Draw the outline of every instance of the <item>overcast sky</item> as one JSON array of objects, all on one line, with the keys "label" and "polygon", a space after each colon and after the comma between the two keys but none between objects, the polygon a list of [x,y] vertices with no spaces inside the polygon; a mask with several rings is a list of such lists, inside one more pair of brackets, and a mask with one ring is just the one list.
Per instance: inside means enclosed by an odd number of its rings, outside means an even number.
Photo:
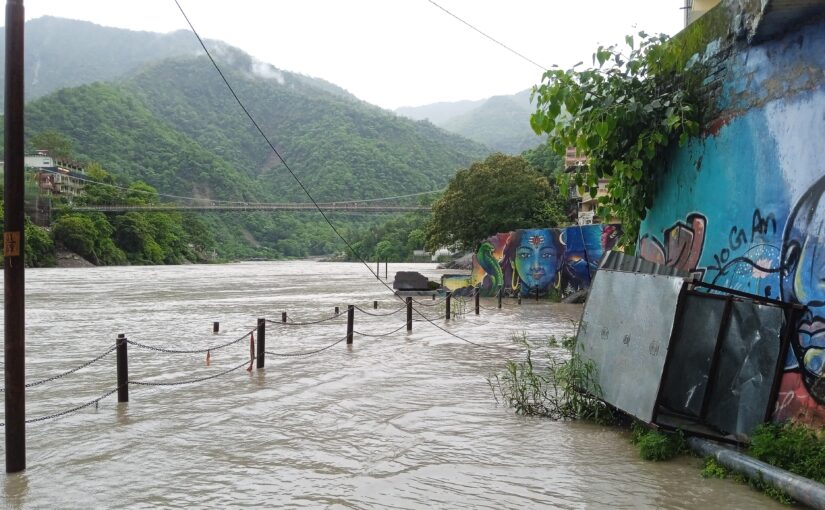
[{"label": "overcast sky", "polygon": [[[479,98],[518,92],[540,82],[542,70],[476,32],[426,0],[179,0],[195,27],[203,37],[223,40],[278,68],[323,78],[344,88],[364,100],[389,109],[437,102]],[[621,42],[626,34],[641,30],[674,34],[683,27],[683,0],[432,0],[460,18],[542,66],[569,67],[579,61],[589,62],[596,45]],[[173,0],[24,0],[27,19],[48,15],[91,21],[100,25],[159,32],[189,29]]]}]

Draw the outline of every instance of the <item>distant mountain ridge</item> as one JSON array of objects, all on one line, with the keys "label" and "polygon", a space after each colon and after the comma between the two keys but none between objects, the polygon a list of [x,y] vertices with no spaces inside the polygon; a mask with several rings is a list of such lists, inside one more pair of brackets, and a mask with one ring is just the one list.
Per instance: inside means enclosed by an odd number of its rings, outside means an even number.
[{"label": "distant mountain ridge", "polygon": [[533,132],[529,124],[529,117],[535,109],[530,102],[530,89],[512,95],[494,96],[485,100],[434,103],[417,107],[405,107],[395,110],[400,115],[421,120],[426,119],[438,126],[487,146],[496,151],[512,154],[519,154],[525,150],[535,148],[546,140]]},{"label": "distant mountain ridge", "polygon": [[[35,99],[61,89],[102,81],[112,81],[136,72],[144,65],[173,57],[195,57],[203,54],[203,50],[191,32],[182,30],[164,34],[107,27],[84,21],[45,16],[26,22],[24,54],[25,64],[25,92],[27,100]],[[308,84],[347,97],[356,98],[343,89],[324,80],[296,74]],[[207,40],[207,46],[214,51],[221,52],[231,51],[229,45],[219,41]],[[5,64],[5,27],[0,27],[0,64]],[[0,84],[4,84],[4,75],[0,74]],[[271,66],[259,63],[262,68]]]},{"label": "distant mountain ridge", "polygon": [[[69,40],[82,37],[98,43],[62,45],[36,40],[39,29],[28,31],[30,59],[42,64],[35,78],[42,81],[47,66],[52,87],[72,83],[29,101],[26,106],[26,136],[53,129],[70,138],[78,161],[98,161],[107,172],[152,184],[162,193],[247,202],[309,201],[240,108],[206,57],[184,42],[174,48],[154,53],[132,47],[165,35],[126,31],[55,18],[42,18],[28,23],[48,27]],[[226,44],[209,41],[214,56],[255,120],[318,201],[355,200],[442,189],[457,170],[487,156],[488,148],[426,122],[417,122],[359,100],[334,84],[278,69]],[[331,254],[334,237],[317,216],[234,214],[207,216],[220,250],[232,257],[262,250],[294,256]],[[120,60],[117,49],[139,54],[108,74],[92,63],[81,77],[54,71],[61,62]],[[347,226],[364,224],[367,220],[346,218]],[[27,74],[27,84],[36,80]]]}]

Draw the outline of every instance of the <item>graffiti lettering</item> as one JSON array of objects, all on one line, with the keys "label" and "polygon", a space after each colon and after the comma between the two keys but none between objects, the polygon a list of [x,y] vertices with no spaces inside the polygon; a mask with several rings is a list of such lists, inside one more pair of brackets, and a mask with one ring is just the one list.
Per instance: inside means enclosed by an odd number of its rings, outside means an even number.
[{"label": "graffiti lettering", "polygon": [[758,236],[762,238],[769,233],[769,226],[770,228],[770,233],[775,235],[777,228],[777,224],[776,219],[773,213],[769,213],[767,217],[763,218],[759,209],[755,209],[753,215],[751,235],[751,242],[754,242]]}]

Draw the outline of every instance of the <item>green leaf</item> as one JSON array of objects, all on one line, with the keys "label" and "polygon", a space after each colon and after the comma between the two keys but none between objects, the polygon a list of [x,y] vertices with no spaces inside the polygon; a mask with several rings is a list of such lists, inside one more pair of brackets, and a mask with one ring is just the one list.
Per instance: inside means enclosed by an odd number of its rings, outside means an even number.
[{"label": "green leaf", "polygon": [[606,139],[609,131],[609,126],[607,122],[602,121],[596,124],[596,128],[595,128],[597,133],[602,139]]},{"label": "green leaf", "polygon": [[625,41],[627,45],[631,48],[634,48],[634,39],[632,35],[629,35],[625,36]]}]

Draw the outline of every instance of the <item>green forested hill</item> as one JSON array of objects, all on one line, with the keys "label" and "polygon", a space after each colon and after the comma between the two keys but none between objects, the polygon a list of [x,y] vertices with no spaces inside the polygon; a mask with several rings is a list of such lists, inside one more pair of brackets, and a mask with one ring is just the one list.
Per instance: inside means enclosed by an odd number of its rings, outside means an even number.
[{"label": "green forested hill", "polygon": [[[179,57],[147,62],[113,80],[65,88],[26,103],[26,137],[53,130],[70,139],[73,157],[81,162],[96,162],[121,184],[142,180],[160,193],[247,202],[300,201],[308,200],[240,109],[210,63],[204,56]],[[442,188],[457,170],[486,155],[486,147],[440,129],[427,122],[416,122],[360,101],[334,85],[257,62],[238,50],[215,42],[217,60],[247,107],[295,172],[320,202],[401,195]],[[208,242],[198,250],[203,254],[213,251],[226,258],[321,255],[345,249],[318,215],[250,213],[202,215],[186,224],[208,229]],[[108,214],[114,241],[129,261],[162,260],[154,248],[141,251],[118,245],[117,239],[125,225],[153,225],[134,218],[125,223]],[[333,218],[339,228],[349,232],[374,224],[379,218],[340,216]],[[77,55],[61,55],[59,46],[43,44],[43,59],[76,59]],[[167,261],[189,256],[183,250],[161,258]],[[163,241],[149,237],[143,246],[163,245]],[[67,44],[66,52],[81,51]],[[99,242],[107,234],[96,233]]]},{"label": "green forested hill", "polygon": [[[437,189],[444,186],[458,168],[484,155],[486,150],[483,146],[437,128],[431,124],[400,118],[385,110],[308,86],[296,75],[271,69],[272,79],[253,73],[252,62],[236,55],[223,70],[253,116],[293,169],[320,200],[340,200],[377,197]],[[268,197],[305,200],[294,182],[240,109],[206,58],[162,61],[130,79],[124,86],[139,95],[144,103],[156,116],[233,163],[239,170],[255,180]]]}]

